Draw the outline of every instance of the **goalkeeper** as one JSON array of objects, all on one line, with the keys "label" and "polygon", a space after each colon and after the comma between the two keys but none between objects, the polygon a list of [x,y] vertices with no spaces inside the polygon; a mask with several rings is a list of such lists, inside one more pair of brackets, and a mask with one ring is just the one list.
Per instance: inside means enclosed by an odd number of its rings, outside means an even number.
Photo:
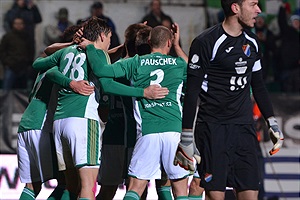
[{"label": "goalkeeper", "polygon": [[[250,94],[250,87],[252,87],[254,97],[264,118],[267,122],[274,147],[268,152],[272,155],[278,152],[282,146],[284,137],[277,124],[269,96],[262,77],[262,71],[260,45],[255,36],[248,28],[254,27],[254,18],[261,11],[257,4],[250,7],[247,0],[242,1],[236,0],[221,0],[225,16],[225,21],[203,32],[193,40],[190,48],[187,75],[187,83],[183,111],[183,135],[175,158],[175,162],[188,169],[194,154],[193,137],[201,156],[201,162],[197,167],[201,180],[200,186],[204,188],[207,199],[224,199],[226,186],[235,188],[237,199],[241,200],[248,199],[258,199],[259,179],[259,169],[257,153],[258,143],[255,132],[252,114],[252,104]],[[194,132],[193,129],[198,97],[200,101]],[[242,11],[248,9],[248,13]]]}]

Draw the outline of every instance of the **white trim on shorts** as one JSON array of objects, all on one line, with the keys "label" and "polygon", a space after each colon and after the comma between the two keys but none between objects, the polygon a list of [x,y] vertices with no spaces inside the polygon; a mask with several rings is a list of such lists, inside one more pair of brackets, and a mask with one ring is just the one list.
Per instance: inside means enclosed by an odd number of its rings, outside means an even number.
[{"label": "white trim on shorts", "polygon": [[102,134],[100,125],[98,121],[90,119],[85,118],[73,117],[68,118],[60,119],[54,121],[54,130],[56,150],[57,155],[58,159],[58,167],[60,171],[69,168],[79,167],[94,168],[98,168],[100,164],[101,135]]}]

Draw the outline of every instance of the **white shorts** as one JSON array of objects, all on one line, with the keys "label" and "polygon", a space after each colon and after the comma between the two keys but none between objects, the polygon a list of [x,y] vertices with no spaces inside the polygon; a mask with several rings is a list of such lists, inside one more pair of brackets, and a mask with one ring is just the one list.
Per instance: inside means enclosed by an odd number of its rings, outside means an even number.
[{"label": "white shorts", "polygon": [[99,122],[95,120],[83,118],[73,117],[68,118],[55,120],[53,125],[56,150],[58,162],[58,167],[60,171],[67,169],[65,168],[84,167],[99,167],[101,143],[101,128]]},{"label": "white shorts", "polygon": [[129,163],[127,162],[128,154],[127,156],[127,151],[124,145],[102,145],[101,154],[101,164],[99,170],[98,177],[98,181],[99,185],[110,185],[108,186],[118,185],[123,183],[125,178],[126,178]]},{"label": "white shorts", "polygon": [[40,130],[30,130],[22,133],[18,133],[17,150],[18,162],[18,166],[20,177],[21,183],[31,183],[40,181],[43,182],[54,178],[54,170],[57,171],[57,166],[54,167],[53,158],[55,155],[53,139],[50,132],[43,132]]},{"label": "white shorts", "polygon": [[173,162],[180,138],[180,133],[176,132],[166,132],[164,133],[160,133],[148,134],[139,138],[136,143],[129,168],[128,175],[140,179],[146,180],[157,179],[161,179],[161,169],[163,164],[166,173],[170,180],[183,178],[189,176],[190,172],[182,168],[178,165],[174,166]]}]

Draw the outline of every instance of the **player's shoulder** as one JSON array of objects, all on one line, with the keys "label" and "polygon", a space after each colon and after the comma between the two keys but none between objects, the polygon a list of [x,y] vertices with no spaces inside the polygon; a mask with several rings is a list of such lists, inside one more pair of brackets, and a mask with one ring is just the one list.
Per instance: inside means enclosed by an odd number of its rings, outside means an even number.
[{"label": "player's shoulder", "polygon": [[257,39],[257,37],[255,33],[251,31],[253,30],[250,29],[244,29],[243,31],[244,35],[246,35],[254,39]]},{"label": "player's shoulder", "polygon": [[224,33],[225,35],[224,29],[223,31],[222,24],[220,23],[206,29],[202,32],[193,40],[193,44],[197,45],[202,44],[200,45],[205,45],[214,44]]},{"label": "player's shoulder", "polygon": [[195,39],[200,40],[209,40],[211,38],[217,38],[221,35],[224,34],[224,31],[220,22],[219,24],[217,24],[211,27],[206,29],[198,35]]},{"label": "player's shoulder", "polygon": [[251,42],[249,43],[252,43],[256,48],[258,51],[259,45],[259,41],[256,34],[254,33],[249,29],[245,29],[243,32],[244,35],[247,40]]}]

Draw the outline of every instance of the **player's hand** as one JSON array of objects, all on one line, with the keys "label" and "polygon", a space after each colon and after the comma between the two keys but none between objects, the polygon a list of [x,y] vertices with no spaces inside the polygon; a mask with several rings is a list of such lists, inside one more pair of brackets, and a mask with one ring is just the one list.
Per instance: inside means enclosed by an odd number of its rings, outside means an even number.
[{"label": "player's hand", "polygon": [[73,39],[73,43],[78,44],[80,43],[83,36],[83,28],[79,28],[81,29],[77,29],[79,30],[74,34]]},{"label": "player's hand", "polygon": [[162,87],[159,85],[152,85],[148,86],[148,87],[144,89],[144,97],[148,99],[161,99],[165,97],[169,92],[168,88],[164,87]]},{"label": "player's hand", "polygon": [[284,137],[282,132],[279,128],[276,119],[273,117],[271,117],[267,119],[267,121],[269,128],[269,132],[271,140],[272,141],[274,145],[272,149],[269,152],[270,155],[274,155],[275,154],[279,151],[283,144]]},{"label": "player's hand", "polygon": [[180,34],[179,25],[177,23],[173,23],[175,24],[172,24],[171,32],[172,32],[174,36],[173,45],[176,46],[176,45],[180,46],[179,39],[180,41]]},{"label": "player's hand", "polygon": [[85,49],[87,45],[92,44],[94,44],[92,42],[84,38],[81,38],[81,41],[78,46],[83,49]]},{"label": "player's hand", "polygon": [[194,141],[193,132],[191,131],[183,131],[181,136],[181,140],[178,146],[175,156],[174,160],[174,164],[175,166],[179,164],[181,167],[187,170],[189,170],[193,172],[195,171],[195,168],[193,158],[194,157],[197,163],[200,164],[201,160],[201,157],[199,152],[195,145]]},{"label": "player's hand", "polygon": [[94,86],[91,86],[88,81],[84,80],[76,81],[72,80],[70,83],[70,87],[74,92],[87,96],[93,93],[94,91]]}]

